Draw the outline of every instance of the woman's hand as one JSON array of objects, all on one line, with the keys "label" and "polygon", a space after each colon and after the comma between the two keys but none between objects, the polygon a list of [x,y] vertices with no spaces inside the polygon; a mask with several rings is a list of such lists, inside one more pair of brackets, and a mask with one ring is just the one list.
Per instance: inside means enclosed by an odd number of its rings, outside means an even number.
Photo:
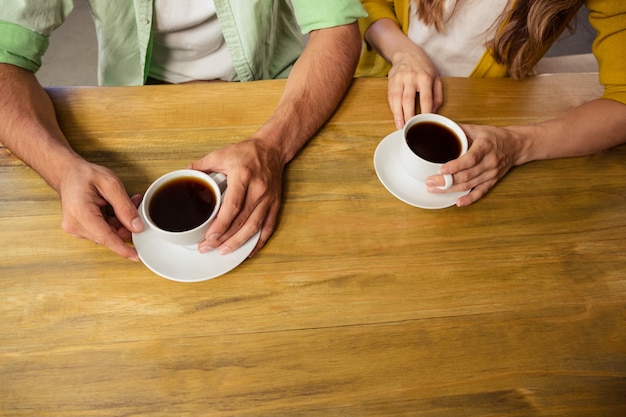
[{"label": "woman's hand", "polygon": [[425,52],[402,32],[398,22],[388,18],[382,18],[373,23],[367,30],[365,34],[366,41],[371,45],[392,65],[388,75],[388,99],[397,129],[402,129],[407,120],[416,114],[416,96],[419,92],[419,101],[421,113],[435,113],[443,103],[443,87],[437,69]]},{"label": "woman's hand", "polygon": [[392,58],[392,67],[388,75],[388,99],[397,129],[402,129],[407,120],[416,114],[416,96],[419,92],[419,102],[421,113],[435,113],[443,103],[443,86],[437,70],[432,62],[419,47],[413,45],[395,53]]},{"label": "woman's hand", "polygon": [[[456,192],[471,190],[469,194],[459,198],[456,203],[458,207],[470,205],[484,196],[513,166],[518,165],[519,156],[523,149],[521,137],[515,129],[480,125],[460,125],[468,137],[469,147],[468,152],[457,159],[447,162],[441,169],[441,175],[430,176],[426,181],[428,191],[433,193]],[[443,174],[453,174],[454,184],[450,189],[443,191],[437,187],[444,184]]]}]

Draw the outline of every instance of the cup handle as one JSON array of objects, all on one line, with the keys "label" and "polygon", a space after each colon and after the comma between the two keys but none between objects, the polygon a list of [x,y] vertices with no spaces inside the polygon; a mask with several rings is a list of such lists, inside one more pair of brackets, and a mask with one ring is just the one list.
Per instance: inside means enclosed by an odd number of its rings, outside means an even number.
[{"label": "cup handle", "polygon": [[452,175],[448,174],[444,174],[443,176],[445,182],[443,186],[439,186],[438,188],[440,188],[442,190],[447,190],[452,187],[453,183],[454,183]]},{"label": "cup handle", "polygon": [[214,172],[208,175],[217,183],[221,193],[224,193],[227,187],[227,179],[226,175],[220,172]]}]

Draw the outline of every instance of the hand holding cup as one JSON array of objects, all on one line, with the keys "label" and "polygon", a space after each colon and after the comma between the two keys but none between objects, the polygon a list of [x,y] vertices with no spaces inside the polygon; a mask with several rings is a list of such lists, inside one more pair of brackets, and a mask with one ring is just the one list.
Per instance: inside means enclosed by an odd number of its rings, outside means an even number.
[{"label": "hand holding cup", "polygon": [[[424,183],[427,177],[440,174],[441,167],[447,162],[457,158],[466,153],[468,148],[468,140],[460,126],[450,119],[442,115],[430,113],[424,113],[415,116],[408,120],[403,129],[403,140],[401,150],[400,161],[407,174]],[[445,185],[438,188],[446,190],[453,186],[454,181],[452,175],[444,175]]]}]

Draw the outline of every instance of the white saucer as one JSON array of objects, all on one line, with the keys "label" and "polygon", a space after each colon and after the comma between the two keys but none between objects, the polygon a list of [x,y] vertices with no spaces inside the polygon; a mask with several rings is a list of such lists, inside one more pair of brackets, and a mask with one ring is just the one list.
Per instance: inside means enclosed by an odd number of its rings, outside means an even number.
[{"label": "white saucer", "polygon": [[415,179],[406,174],[400,164],[398,156],[403,138],[402,130],[398,130],[388,135],[379,143],[374,154],[374,164],[377,175],[380,181],[390,193],[400,200],[416,207],[427,209],[439,209],[453,206],[458,198],[469,193],[470,191],[442,193],[429,193],[424,182]]},{"label": "white saucer", "polygon": [[[196,246],[186,247],[172,244],[162,240],[148,227],[142,232],[131,236],[140,259],[154,273],[170,280],[182,282],[195,282],[207,280],[220,276],[232,270],[245,260],[255,247],[260,237],[260,231],[252,237],[242,246],[229,254],[221,255],[215,250],[203,254],[199,252]],[[144,219],[139,209],[140,217]]]}]

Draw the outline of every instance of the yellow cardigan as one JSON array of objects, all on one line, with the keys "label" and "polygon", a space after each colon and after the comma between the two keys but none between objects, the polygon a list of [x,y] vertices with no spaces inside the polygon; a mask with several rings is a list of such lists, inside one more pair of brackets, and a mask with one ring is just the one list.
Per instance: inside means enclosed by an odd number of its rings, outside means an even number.
[{"label": "yellow cardigan", "polygon": [[[603,97],[619,101],[626,104],[626,48],[622,45],[626,45],[626,1],[587,0],[586,4],[590,12],[589,21],[598,33],[593,44],[593,53],[598,61],[600,81],[605,88]],[[359,25],[362,35],[376,21],[383,18],[388,18],[397,22],[405,34],[408,32],[409,20],[409,8],[410,0],[360,0],[368,13],[368,17],[359,20]],[[368,45],[363,48],[356,72],[356,77],[375,77],[386,76],[390,68],[389,64]],[[472,77],[503,77],[508,75],[506,68],[495,62],[491,54],[486,51],[470,75]]]}]

